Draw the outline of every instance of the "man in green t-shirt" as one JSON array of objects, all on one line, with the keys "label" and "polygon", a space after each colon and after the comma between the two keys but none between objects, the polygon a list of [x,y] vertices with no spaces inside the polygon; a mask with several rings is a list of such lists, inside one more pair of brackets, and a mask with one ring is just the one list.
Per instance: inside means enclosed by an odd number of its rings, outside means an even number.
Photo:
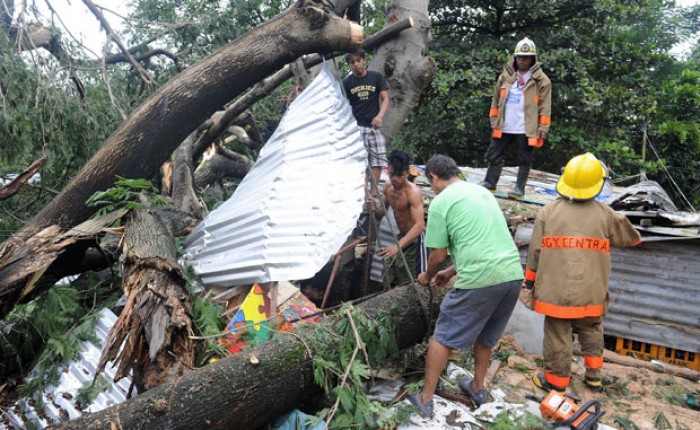
[{"label": "man in green t-shirt", "polygon": [[[518,252],[498,203],[489,191],[478,185],[465,182],[458,177],[459,169],[453,159],[442,155],[435,155],[426,164],[426,174],[434,191],[438,194],[429,207],[426,235],[426,247],[431,248],[427,270],[418,276],[417,282],[426,286],[432,283],[442,285],[453,276],[457,276],[455,284],[442,301],[440,312],[427,354],[424,387],[420,393],[409,397],[409,401],[424,415],[433,415],[432,399],[440,374],[445,369],[451,349],[462,350],[474,349],[474,378],[464,378],[459,381],[460,388],[471,397],[477,406],[487,402],[488,396],[483,384],[492,350],[498,341],[517,302],[523,278],[523,271]],[[447,258],[449,252],[454,264],[444,270],[440,270]]]}]

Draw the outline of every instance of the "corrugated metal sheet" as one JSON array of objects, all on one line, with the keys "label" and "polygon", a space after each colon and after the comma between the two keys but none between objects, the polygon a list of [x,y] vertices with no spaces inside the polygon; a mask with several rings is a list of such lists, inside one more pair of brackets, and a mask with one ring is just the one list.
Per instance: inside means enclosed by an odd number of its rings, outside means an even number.
[{"label": "corrugated metal sheet", "polygon": [[[115,384],[113,380],[117,369],[109,363],[102,374],[108,384],[105,390],[99,394],[87,408],[81,410],[76,407],[76,397],[80,388],[87,383],[91,383],[94,378],[97,363],[101,354],[101,349],[90,342],[83,342],[78,359],[64,365],[58,385],[46,387],[40,397],[40,401],[25,399],[21,399],[11,408],[4,411],[5,419],[10,420],[8,424],[18,429],[27,428],[38,428],[42,429],[54,424],[79,417],[85,412],[96,412],[120,403],[126,399],[131,382],[131,378],[124,378]],[[95,331],[95,335],[103,345],[110,329],[118,318],[108,309],[102,309]],[[33,370],[28,379],[36,378],[37,370]],[[39,410],[35,409],[35,404],[43,406]]]},{"label": "corrugated metal sheet", "polygon": [[700,258],[700,239],[666,241],[648,241],[631,248],[613,248],[611,253],[612,269],[610,284],[611,306],[604,322],[604,329],[607,334],[687,351],[700,352]]},{"label": "corrugated metal sheet", "polygon": [[395,243],[395,235],[399,234],[398,228],[395,221],[392,208],[388,206],[386,215],[379,224],[375,250],[372,256],[372,262],[370,272],[370,279],[379,282],[383,282],[383,270],[384,266],[383,259],[376,251],[377,250]]},{"label": "corrugated metal sheet", "polygon": [[364,200],[364,175],[366,163],[366,152],[349,104],[342,93],[339,81],[325,68],[290,106],[277,129],[260,153],[257,161],[241,183],[232,197],[201,222],[188,239],[185,259],[190,263],[204,284],[229,286],[249,283],[311,278],[340,247],[354,228]]}]

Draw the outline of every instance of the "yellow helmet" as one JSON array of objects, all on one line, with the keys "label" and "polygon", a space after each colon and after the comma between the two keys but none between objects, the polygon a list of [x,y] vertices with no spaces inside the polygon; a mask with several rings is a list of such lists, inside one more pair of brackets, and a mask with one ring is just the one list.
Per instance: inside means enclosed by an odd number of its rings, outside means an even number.
[{"label": "yellow helmet", "polygon": [[579,201],[583,201],[593,199],[601,192],[607,175],[606,169],[601,161],[599,161],[592,153],[586,153],[572,158],[567,164],[557,184],[556,189],[559,194],[567,198]]},{"label": "yellow helmet", "polygon": [[519,41],[516,46],[513,56],[536,56],[537,52],[535,43],[530,39],[526,37]]}]

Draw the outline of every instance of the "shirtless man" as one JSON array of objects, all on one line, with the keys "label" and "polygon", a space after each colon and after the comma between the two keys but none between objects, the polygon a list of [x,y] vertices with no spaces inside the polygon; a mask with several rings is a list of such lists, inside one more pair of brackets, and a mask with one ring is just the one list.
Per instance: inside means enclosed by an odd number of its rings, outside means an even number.
[{"label": "shirtless man", "polygon": [[[419,237],[424,230],[425,224],[421,193],[417,186],[408,180],[408,173],[410,162],[409,154],[401,150],[393,150],[388,159],[390,181],[384,185],[384,202],[393,208],[394,217],[399,228],[398,244],[394,243],[384,248],[379,249],[378,254],[384,258],[384,286],[389,287],[411,281],[403,260],[399,254],[399,245],[403,251],[410,273],[414,280],[416,276],[416,255],[421,245]],[[376,207],[377,218],[384,217],[383,207]]]}]

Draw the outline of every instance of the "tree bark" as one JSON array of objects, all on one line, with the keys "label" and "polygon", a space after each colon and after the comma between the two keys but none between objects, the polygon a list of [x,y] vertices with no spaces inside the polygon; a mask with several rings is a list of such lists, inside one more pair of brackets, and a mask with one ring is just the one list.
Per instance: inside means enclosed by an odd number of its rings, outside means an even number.
[{"label": "tree bark", "polygon": [[[350,51],[360,46],[362,32],[360,27],[333,15],[314,8],[302,7],[284,13],[247,33],[172,79],[137,108],[88,162],[67,187],[15,235],[19,243],[47,226],[70,227],[88,218],[96,209],[84,204],[93,193],[109,188],[117,175],[127,178],[140,178],[152,176],[180,143],[215,111],[251,85],[304,54],[312,52]],[[19,296],[11,289],[0,293],[1,310],[0,319],[6,315],[5,311],[14,307],[15,302],[7,298]],[[14,246],[8,245],[0,252],[0,262],[10,257]]]},{"label": "tree bark", "polygon": [[387,6],[386,19],[387,26],[411,16],[415,24],[412,28],[402,32],[397,37],[392,39],[378,48],[369,65],[369,69],[383,72],[389,83],[390,106],[383,120],[383,131],[388,143],[393,139],[418,101],[422,92],[432,80],[436,70],[436,66],[431,58],[424,56],[429,38],[430,22],[428,11],[429,0],[395,0]]},{"label": "tree bark", "polygon": [[[297,336],[281,334],[269,342],[234,356],[226,358],[185,375],[178,381],[165,384],[111,408],[92,414],[87,414],[75,420],[58,425],[58,429],[109,429],[113,428],[174,429],[208,428],[221,429],[253,429],[260,428],[299,405],[312,396],[321,393],[320,388],[314,383],[312,359],[314,348],[310,327],[296,332]],[[418,297],[411,286],[394,288],[357,306],[373,317],[395,305],[399,313],[397,341],[401,348],[406,348],[422,340],[426,334],[427,326]],[[436,297],[432,305],[434,316],[438,313],[440,300]],[[258,365],[251,364],[250,357],[254,353],[259,361]],[[318,324],[331,324],[333,320],[328,319]]]},{"label": "tree bark", "polygon": [[192,300],[186,286],[182,271],[178,263],[174,239],[155,212],[148,210],[140,210],[130,213],[125,224],[123,246],[124,251],[123,278],[123,288],[127,298],[126,303],[117,321],[111,329],[97,367],[99,375],[108,361],[114,361],[118,368],[114,380],[126,377],[133,369],[136,386],[141,390],[153,388],[169,380],[175,380],[194,367],[195,346],[190,336],[192,332]]}]

